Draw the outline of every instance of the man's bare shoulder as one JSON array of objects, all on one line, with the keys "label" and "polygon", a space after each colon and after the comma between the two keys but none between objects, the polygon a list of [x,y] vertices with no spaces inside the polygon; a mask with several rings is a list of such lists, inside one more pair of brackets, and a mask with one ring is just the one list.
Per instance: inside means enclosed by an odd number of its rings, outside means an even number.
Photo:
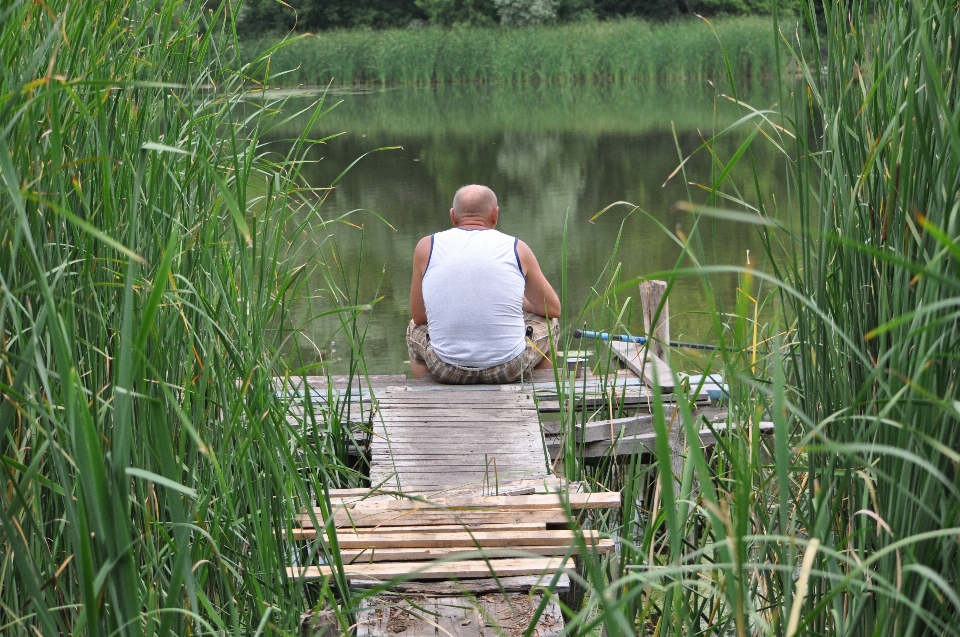
[{"label": "man's bare shoulder", "polygon": [[517,254],[521,262],[525,274],[527,273],[531,266],[537,265],[537,260],[531,248],[522,240],[518,238],[516,247],[517,249]]}]

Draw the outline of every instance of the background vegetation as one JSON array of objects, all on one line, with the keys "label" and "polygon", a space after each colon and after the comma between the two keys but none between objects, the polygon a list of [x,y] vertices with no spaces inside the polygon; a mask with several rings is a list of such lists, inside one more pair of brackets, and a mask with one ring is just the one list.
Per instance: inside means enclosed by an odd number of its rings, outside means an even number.
[{"label": "background vegetation", "polygon": [[[491,26],[499,24],[518,26],[616,19],[627,17],[662,20],[684,16],[755,15],[770,15],[772,7],[771,0],[454,0],[293,0],[281,3],[274,0],[252,0],[244,3],[239,14],[239,27],[242,34],[260,34],[270,31],[309,31],[364,28],[384,29],[393,28],[419,28],[426,25],[441,26]],[[779,2],[780,11],[797,6],[795,0]]]},{"label": "background vegetation", "polygon": [[[716,78],[721,81],[726,77],[726,63],[717,43],[719,37],[737,76],[773,76],[783,67],[777,58],[768,18],[744,17],[719,20],[713,25],[697,20],[654,24],[636,19],[549,27],[452,29],[430,28],[416,30],[342,31],[296,38],[275,52],[270,67],[274,74],[261,79],[268,86],[324,86],[330,83],[378,82],[388,84],[420,84],[460,82],[532,82],[630,81],[669,78]],[[243,59],[252,59],[277,46],[281,40],[276,36],[242,41]]]}]

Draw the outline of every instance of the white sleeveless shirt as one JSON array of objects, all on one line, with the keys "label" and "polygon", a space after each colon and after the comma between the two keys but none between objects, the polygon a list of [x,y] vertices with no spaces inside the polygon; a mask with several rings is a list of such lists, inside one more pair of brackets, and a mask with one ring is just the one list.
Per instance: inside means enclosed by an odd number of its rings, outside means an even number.
[{"label": "white sleeveless shirt", "polygon": [[516,247],[517,239],[492,229],[472,230],[455,228],[433,235],[430,257],[422,280],[423,295],[427,316],[430,341],[438,357],[445,362],[465,367],[488,368],[511,360],[522,353],[525,347],[525,326],[522,308],[525,284]]}]

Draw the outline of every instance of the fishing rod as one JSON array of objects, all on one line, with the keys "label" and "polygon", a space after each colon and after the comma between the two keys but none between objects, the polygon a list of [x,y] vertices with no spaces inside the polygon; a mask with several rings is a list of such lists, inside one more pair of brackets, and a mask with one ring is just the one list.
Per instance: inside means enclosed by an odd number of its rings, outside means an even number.
[{"label": "fishing rod", "polygon": [[[573,333],[574,338],[582,338],[595,339],[607,341],[612,341],[631,342],[639,344],[644,344],[649,340],[645,337],[614,334],[576,329]],[[705,350],[716,350],[717,346],[713,345],[696,343],[673,341],[668,341],[669,345],[675,347]]]}]

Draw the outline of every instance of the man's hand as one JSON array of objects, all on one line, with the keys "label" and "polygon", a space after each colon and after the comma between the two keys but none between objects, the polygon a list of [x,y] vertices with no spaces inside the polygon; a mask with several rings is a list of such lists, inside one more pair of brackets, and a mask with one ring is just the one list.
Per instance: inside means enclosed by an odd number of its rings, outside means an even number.
[{"label": "man's hand", "polygon": [[422,290],[422,280],[429,261],[432,245],[432,235],[423,238],[419,241],[415,249],[413,263],[413,270],[410,297],[410,308],[412,318],[415,324],[422,325],[427,323],[427,317]]},{"label": "man's hand", "polygon": [[552,318],[559,318],[561,311],[560,301],[556,293],[543,274],[536,258],[531,249],[522,241],[517,242],[517,252],[520,260],[522,271],[526,280],[523,304],[523,310],[542,316]]}]

